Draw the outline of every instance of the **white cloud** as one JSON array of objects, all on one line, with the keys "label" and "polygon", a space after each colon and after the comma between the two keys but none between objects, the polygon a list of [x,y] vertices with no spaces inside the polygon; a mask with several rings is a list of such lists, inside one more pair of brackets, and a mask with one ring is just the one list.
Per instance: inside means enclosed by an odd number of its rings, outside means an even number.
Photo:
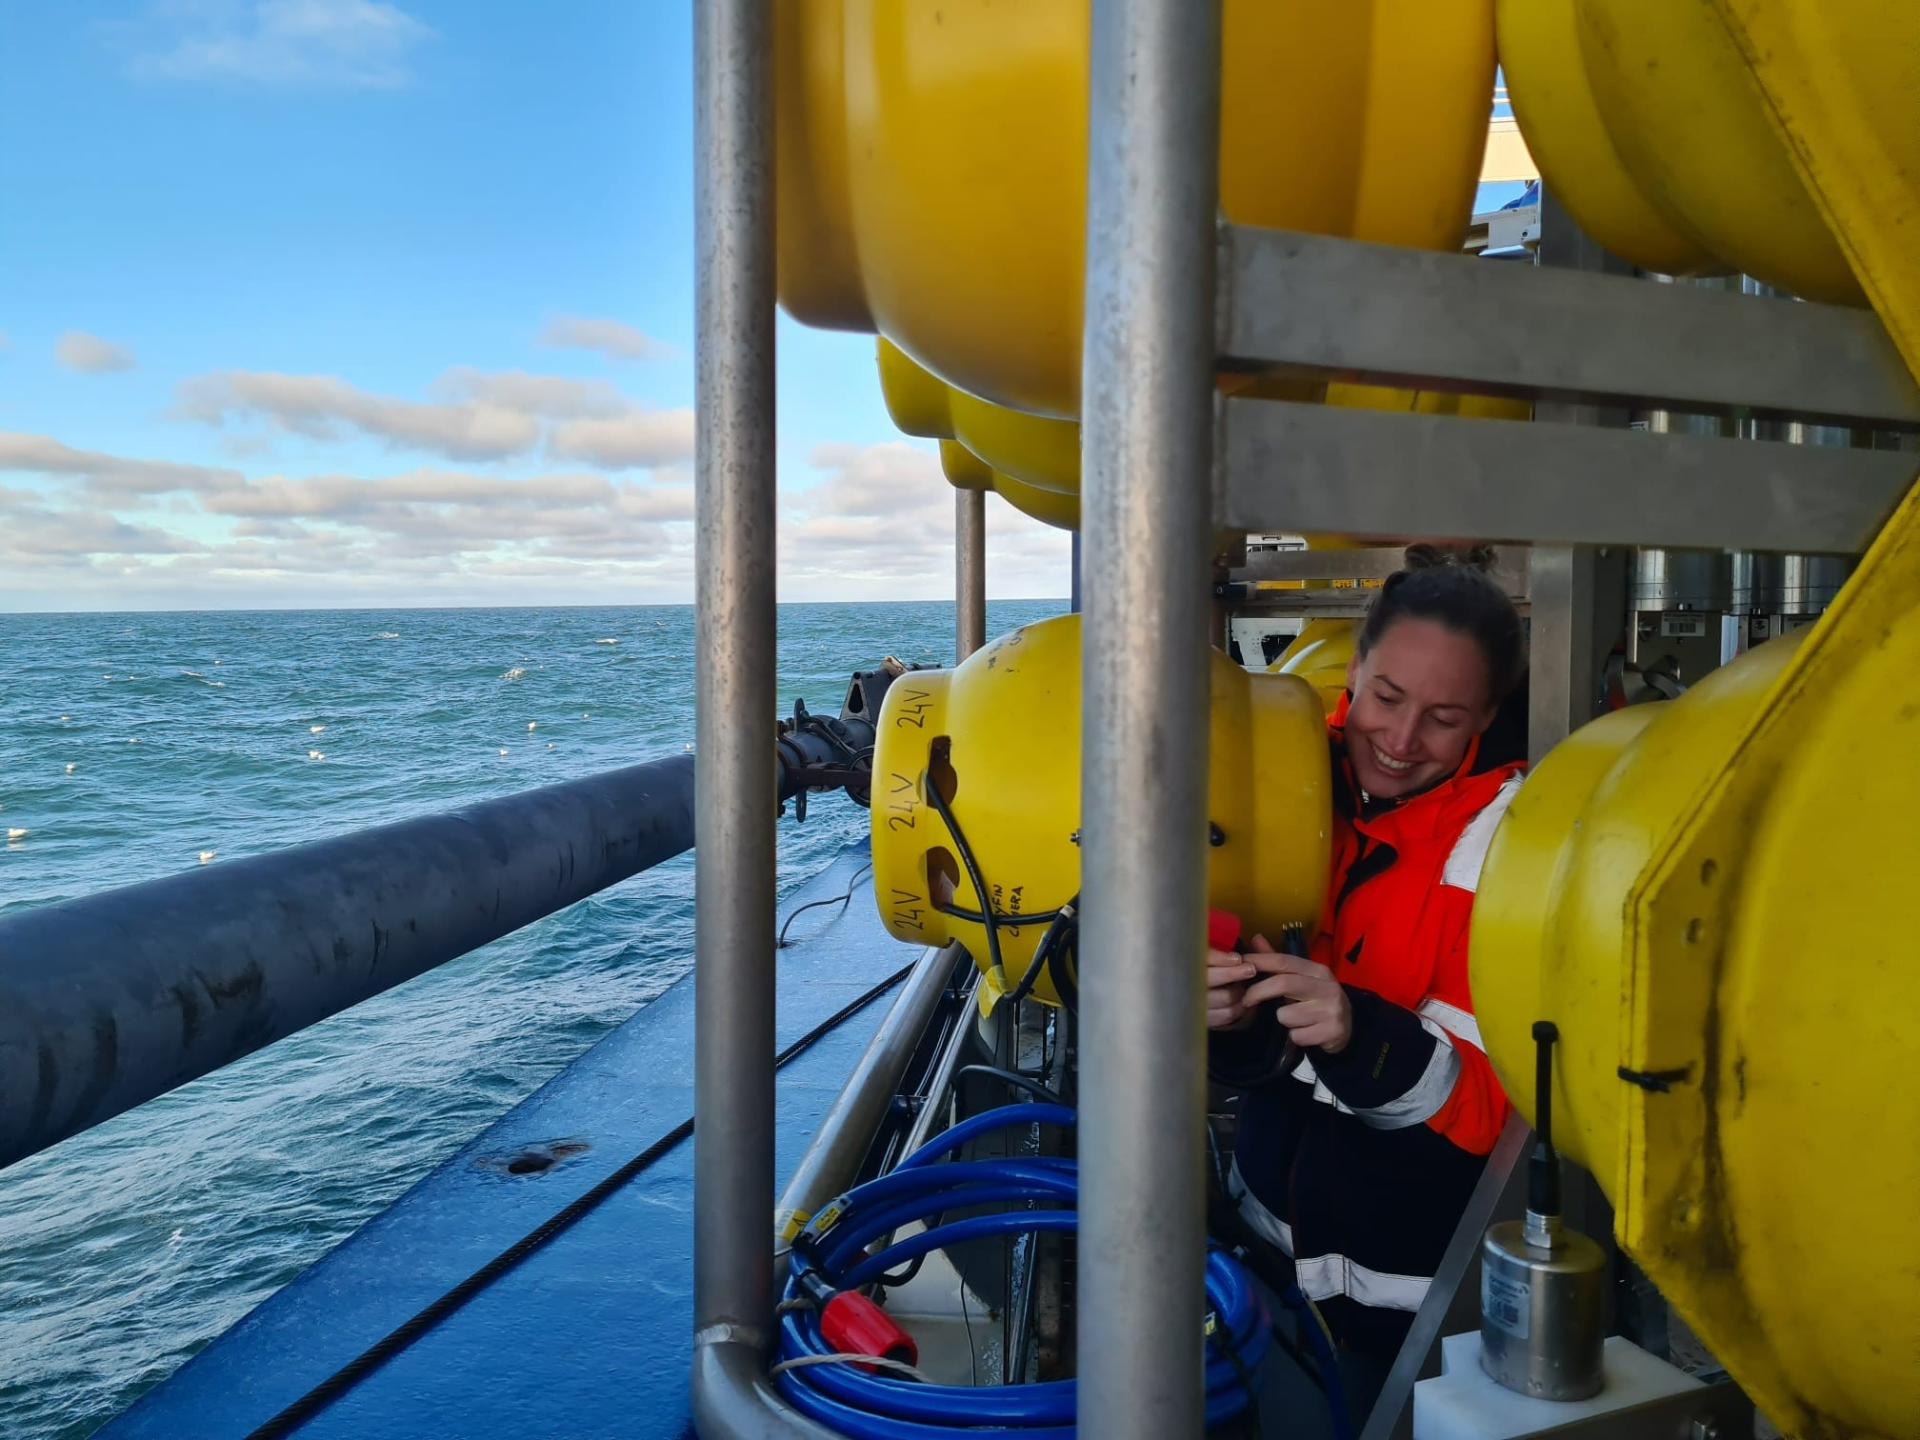
[{"label": "white cloud", "polygon": [[597,351],[612,358],[634,360],[662,358],[671,353],[671,348],[630,325],[613,319],[559,315],[548,319],[541,332],[540,339],[544,344]]},{"label": "white cloud", "polygon": [[62,334],[56,345],[55,354],[59,363],[71,369],[88,374],[96,374],[133,369],[137,363],[133,352],[128,348],[83,331],[69,330]]},{"label": "white cloud", "polygon": [[[858,586],[870,586],[872,599],[952,598],[956,493],[941,473],[936,453],[913,443],[894,441],[868,445],[828,443],[814,447],[808,464],[827,478],[806,489],[782,489],[779,543],[780,589],[783,599],[855,598]],[[1058,597],[1070,586],[1071,537],[1015,511],[998,496],[987,497],[987,574],[991,594]]]},{"label": "white cloud", "polygon": [[526,452],[539,440],[539,420],[520,411],[472,400],[449,403],[419,403],[369,393],[333,376],[234,371],[196,377],[179,386],[177,414],[218,426],[232,419],[267,417],[279,428],[323,441],[340,439],[343,426],[382,440],[392,446],[429,450],[462,460],[498,459]]},{"label": "white cloud", "polygon": [[134,32],[143,50],[133,60],[134,73],[172,79],[217,79],[292,86],[391,89],[411,80],[408,62],[413,48],[435,36],[432,30],[397,7],[377,0],[160,0]]},{"label": "white cloud", "polygon": [[486,372],[467,366],[450,367],[433,385],[434,394],[451,401],[480,403],[547,418],[603,417],[621,414],[634,408],[634,402],[609,382],[529,373],[521,370]]},{"label": "white cloud", "polygon": [[216,425],[259,422],[322,442],[338,441],[352,431],[381,441],[393,449],[423,451],[461,462],[506,460],[535,452],[544,440],[549,454],[609,469],[656,468],[690,458],[694,446],[691,410],[645,410],[609,382],[511,371],[488,372],[455,366],[434,382],[435,401],[422,402],[369,392],[335,376],[229,370],[195,377],[177,387],[175,417]]},{"label": "white cloud", "polygon": [[236,471],[210,467],[122,458],[98,452],[76,450],[51,437],[0,430],[0,472],[79,478],[90,494],[106,498],[160,495],[179,491],[217,492],[245,485],[244,477]]},{"label": "white cloud", "polygon": [[[0,474],[28,475],[27,488],[0,484],[0,607],[240,604],[685,602],[692,596],[693,492],[684,467],[661,468],[642,478],[560,468],[516,477],[426,466],[374,477],[339,473],[249,478],[229,469],[144,460],[75,449],[50,436],[0,432]],[[809,456],[815,483],[782,489],[778,540],[782,599],[948,599],[952,595],[954,495],[929,448],[892,441],[877,445],[820,445]],[[988,497],[989,585],[993,595],[1061,595],[1068,585],[1068,539]]]},{"label": "white cloud", "polygon": [[615,417],[569,420],[554,427],[548,446],[555,456],[586,461],[609,468],[654,467],[689,458],[693,454],[695,422],[692,409],[678,408],[669,410],[635,411]]}]

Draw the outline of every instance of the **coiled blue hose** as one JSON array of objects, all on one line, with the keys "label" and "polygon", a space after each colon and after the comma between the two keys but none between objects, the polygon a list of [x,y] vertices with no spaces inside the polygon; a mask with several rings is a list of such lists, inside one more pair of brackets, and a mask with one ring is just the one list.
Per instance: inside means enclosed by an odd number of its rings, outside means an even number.
[{"label": "coiled blue hose", "polygon": [[[823,1206],[793,1247],[788,1298],[804,1294],[798,1276],[813,1267],[837,1290],[855,1290],[919,1255],[978,1237],[1074,1231],[1078,1218],[1072,1209],[1025,1210],[979,1215],[940,1224],[867,1255],[866,1246],[910,1222],[985,1205],[1036,1202],[1071,1207],[1077,1200],[1077,1165],[1068,1158],[1028,1158],[936,1163],[981,1134],[1016,1126],[1075,1123],[1074,1111],[1052,1104],[1019,1104],[996,1109],[955,1125],[880,1177]],[[803,1413],[857,1440],[949,1440],[958,1432],[976,1440],[1002,1436],[1015,1440],[1066,1440],[1074,1434],[1075,1384],[1072,1380],[981,1387],[922,1384],[837,1363],[791,1368],[777,1376],[783,1395]],[[1247,1381],[1271,1345],[1271,1321],[1252,1278],[1231,1255],[1216,1249],[1206,1259],[1206,1289],[1210,1311],[1206,1414],[1209,1427],[1243,1413],[1252,1402]],[[781,1318],[782,1359],[835,1353],[821,1332],[818,1311],[796,1308]]]}]

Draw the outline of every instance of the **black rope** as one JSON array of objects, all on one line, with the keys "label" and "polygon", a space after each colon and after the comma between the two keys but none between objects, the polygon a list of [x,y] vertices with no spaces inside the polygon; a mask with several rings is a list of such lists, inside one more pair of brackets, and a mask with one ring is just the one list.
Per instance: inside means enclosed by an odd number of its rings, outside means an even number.
[{"label": "black rope", "polygon": [[[691,1116],[553,1216],[383,1337],[250,1433],[246,1440],[274,1440],[310,1419],[464,1305],[469,1300],[603,1202],[695,1130]],[[775,1059],[776,1070],[907,977],[915,967],[909,964],[868,990],[779,1053]]]}]

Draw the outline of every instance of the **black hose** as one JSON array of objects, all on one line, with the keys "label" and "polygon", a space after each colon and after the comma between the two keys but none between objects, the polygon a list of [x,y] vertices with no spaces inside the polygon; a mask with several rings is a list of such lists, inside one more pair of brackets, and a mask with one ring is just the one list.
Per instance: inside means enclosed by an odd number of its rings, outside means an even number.
[{"label": "black hose", "polygon": [[983,1074],[997,1078],[1014,1087],[1028,1092],[1046,1101],[1068,1108],[1073,1108],[1061,1093],[1033,1078],[1011,1069],[985,1064],[968,1064],[957,1069],[954,1075]]},{"label": "black hose", "polygon": [[[582,1195],[337,1370],[250,1433],[246,1440],[274,1440],[310,1419],[463,1306],[468,1301],[603,1202],[694,1131],[694,1119],[690,1116]],[[778,1069],[876,999],[902,982],[916,968],[910,963],[862,994],[775,1056]]]}]

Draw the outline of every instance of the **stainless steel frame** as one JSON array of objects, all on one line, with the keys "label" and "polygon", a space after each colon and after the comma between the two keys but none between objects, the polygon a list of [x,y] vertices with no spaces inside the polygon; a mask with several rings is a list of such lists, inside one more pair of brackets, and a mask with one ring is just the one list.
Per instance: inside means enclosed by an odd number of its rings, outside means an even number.
[{"label": "stainless steel frame", "polygon": [[1410,1407],[1414,1385],[1434,1368],[1433,1357],[1443,1336],[1465,1328],[1460,1301],[1471,1300],[1471,1315],[1477,1323],[1479,1285],[1466,1283],[1478,1276],[1482,1237],[1492,1220],[1517,1213],[1524,1203],[1525,1173],[1522,1163],[1532,1132],[1524,1118],[1513,1112],[1498,1138],[1386,1381],[1361,1432],[1360,1440],[1405,1440],[1410,1434]]},{"label": "stainless steel frame", "polygon": [[785,1246],[784,1231],[793,1219],[803,1225],[821,1203],[847,1188],[888,1110],[900,1081],[937,1008],[963,952],[956,946],[927,948],[876,1031],[831,1109],[825,1116],[782,1193],[774,1215],[776,1250]]},{"label": "stainless steel frame", "polygon": [[[1397,412],[1378,412],[1258,399],[1224,398],[1218,443],[1223,526],[1240,530],[1302,530],[1364,535],[1413,534],[1547,542],[1851,553],[1863,550],[1912,483],[1912,459],[1906,454]],[[1472,261],[1511,275],[1523,268]],[[1703,293],[1660,288],[1675,297]]]},{"label": "stainless steel frame", "polygon": [[956,591],[956,663],[961,662],[985,644],[985,491],[956,488],[955,567]]},{"label": "stainless steel frame", "polygon": [[[1737,408],[1811,419],[1869,420],[1886,428],[1920,429],[1920,392],[1878,319],[1868,311],[1679,286],[1653,287],[1623,275],[1557,265],[1487,264],[1473,257],[1224,224],[1220,241],[1219,356],[1225,364],[1261,368],[1275,365],[1483,393],[1728,413]],[[1543,227],[1555,218],[1543,206]]]},{"label": "stainless steel frame", "polygon": [[768,1240],[768,1207],[774,1193],[775,772],[765,759],[775,709],[775,447],[773,23],[771,0],[705,0],[695,7],[696,293],[696,675],[697,741],[695,1161],[693,1406],[696,1426],[710,1438],[827,1433],[791,1419],[765,1378],[765,1356],[774,1338],[773,1256]]},{"label": "stainless steel frame", "polygon": [[[1230,572],[1234,581],[1383,580],[1404,566],[1404,549],[1398,545],[1367,548],[1334,550],[1271,550],[1252,553]],[[1529,593],[1528,552],[1524,546],[1502,550],[1491,572],[1512,597],[1523,598]]]},{"label": "stainless steel frame", "polygon": [[1204,1249],[1204,1027],[1199,939],[1204,929],[1210,526],[1209,503],[1220,29],[1218,0],[1097,0],[1093,8],[1082,424],[1084,577],[1082,807],[1083,857],[1078,1354],[1079,1430],[1106,1440],[1199,1436],[1203,1426],[1202,1346],[1195,1328],[1202,1304]]}]

